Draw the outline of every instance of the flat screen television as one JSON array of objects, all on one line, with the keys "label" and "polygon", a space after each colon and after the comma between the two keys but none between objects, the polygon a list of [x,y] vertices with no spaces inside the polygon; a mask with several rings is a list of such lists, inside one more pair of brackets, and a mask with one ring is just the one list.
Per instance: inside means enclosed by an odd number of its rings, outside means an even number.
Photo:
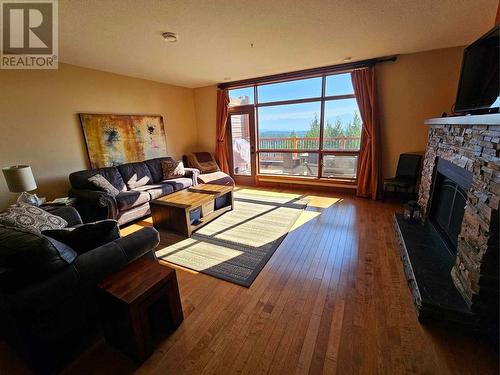
[{"label": "flat screen television", "polygon": [[500,79],[499,65],[500,61],[499,51],[500,47],[499,32],[499,24],[486,34],[465,49],[462,62],[462,66],[454,112],[459,113],[493,113],[498,112],[500,105],[499,83]]}]

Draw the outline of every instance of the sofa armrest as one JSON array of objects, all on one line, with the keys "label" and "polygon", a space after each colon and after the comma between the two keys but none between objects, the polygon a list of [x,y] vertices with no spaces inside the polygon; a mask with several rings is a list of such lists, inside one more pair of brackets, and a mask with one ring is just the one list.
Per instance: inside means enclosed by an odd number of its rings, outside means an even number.
[{"label": "sofa armrest", "polygon": [[101,191],[76,189],[70,189],[68,195],[77,199],[75,206],[82,218],[84,222],[90,222],[108,219],[117,219],[119,211],[115,197],[105,192]]},{"label": "sofa armrest", "polygon": [[129,263],[139,258],[145,254],[150,251],[154,251],[160,242],[160,237],[159,233],[155,228],[151,227],[145,227],[133,233],[119,239],[114,242],[120,245],[124,251],[127,258],[128,263]]},{"label": "sofa armrest", "polygon": [[146,254],[153,251],[159,243],[159,234],[154,228],[148,227],[87,252],[79,256],[73,264],[79,275],[82,283],[85,285],[92,285],[97,283],[109,275],[119,270],[129,263]]},{"label": "sofa armrest", "polygon": [[193,186],[196,186],[198,183],[198,177],[200,174],[200,173],[199,169],[193,168],[185,168],[185,175],[183,175],[187,178],[191,178],[193,182]]}]

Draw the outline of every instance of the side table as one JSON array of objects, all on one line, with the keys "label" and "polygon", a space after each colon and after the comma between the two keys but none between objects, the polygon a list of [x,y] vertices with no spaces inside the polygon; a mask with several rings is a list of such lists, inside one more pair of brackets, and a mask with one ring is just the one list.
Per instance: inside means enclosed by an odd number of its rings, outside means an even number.
[{"label": "side table", "polygon": [[98,298],[102,313],[105,338],[112,345],[141,363],[153,352],[154,346],[170,332],[179,326],[183,319],[183,315],[175,270],[150,259],[140,258],[116,273],[106,278],[98,284]]}]

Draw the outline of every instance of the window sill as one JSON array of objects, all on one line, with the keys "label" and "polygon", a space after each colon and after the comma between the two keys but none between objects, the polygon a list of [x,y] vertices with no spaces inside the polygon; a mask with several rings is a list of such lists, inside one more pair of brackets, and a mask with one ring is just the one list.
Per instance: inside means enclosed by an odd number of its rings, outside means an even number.
[{"label": "window sill", "polygon": [[356,189],[356,180],[348,179],[319,178],[315,177],[295,176],[271,175],[265,175],[261,174],[256,176],[258,182],[265,182],[286,183],[291,184],[310,185],[328,187],[336,187],[348,189]]}]

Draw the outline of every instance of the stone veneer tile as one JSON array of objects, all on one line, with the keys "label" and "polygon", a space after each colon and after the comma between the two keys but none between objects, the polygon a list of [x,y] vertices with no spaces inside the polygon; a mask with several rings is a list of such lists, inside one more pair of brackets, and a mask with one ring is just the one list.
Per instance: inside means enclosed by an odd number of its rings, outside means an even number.
[{"label": "stone veneer tile", "polygon": [[488,256],[488,252],[499,251],[491,237],[498,234],[492,226],[492,215],[498,215],[500,190],[500,126],[488,125],[430,125],[427,149],[424,160],[418,201],[423,210],[424,216],[428,215],[433,176],[437,158],[443,158],[473,173],[473,179],[471,188],[467,195],[467,204],[458,241],[456,261],[452,271],[452,277],[456,286],[469,305],[473,305],[473,300],[477,300],[476,296],[480,294],[480,281],[482,277],[490,278],[496,276],[486,267],[482,267],[483,258],[496,258]]}]

